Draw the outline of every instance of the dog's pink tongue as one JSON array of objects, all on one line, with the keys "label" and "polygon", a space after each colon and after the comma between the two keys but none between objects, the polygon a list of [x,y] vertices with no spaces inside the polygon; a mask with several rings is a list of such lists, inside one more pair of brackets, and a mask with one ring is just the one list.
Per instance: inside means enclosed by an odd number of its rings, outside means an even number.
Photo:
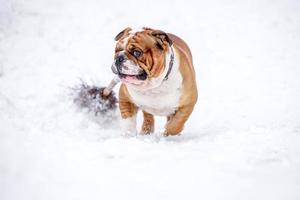
[{"label": "dog's pink tongue", "polygon": [[126,76],[125,79],[130,81],[135,80],[136,80],[138,79],[134,76]]},{"label": "dog's pink tongue", "polygon": [[142,81],[137,79],[135,76],[125,76],[127,77],[120,79],[128,83],[136,84],[140,84]]}]

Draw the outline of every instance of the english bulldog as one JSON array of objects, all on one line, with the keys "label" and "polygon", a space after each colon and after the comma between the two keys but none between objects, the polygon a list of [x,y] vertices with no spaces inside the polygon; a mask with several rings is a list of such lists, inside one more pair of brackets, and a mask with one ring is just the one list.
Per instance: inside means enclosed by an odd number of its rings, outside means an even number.
[{"label": "english bulldog", "polygon": [[149,28],[143,28],[139,30],[134,30],[131,28],[126,28],[118,34],[115,38],[116,43],[114,59],[112,66],[112,71],[119,76],[121,83],[119,91],[119,108],[125,123],[126,135],[137,135],[136,122],[137,111],[141,109],[144,118],[140,134],[149,134],[154,132],[154,116],[166,116],[167,120],[164,131],[164,135],[178,135],[183,129],[185,123],[191,114],[197,101],[197,87],[191,52],[187,44],[180,38],[173,34]]}]

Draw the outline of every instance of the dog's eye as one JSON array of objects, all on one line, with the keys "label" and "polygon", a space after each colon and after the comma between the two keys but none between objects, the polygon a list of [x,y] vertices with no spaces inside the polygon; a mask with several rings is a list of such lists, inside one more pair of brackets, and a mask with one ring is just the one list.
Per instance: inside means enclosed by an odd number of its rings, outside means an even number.
[{"label": "dog's eye", "polygon": [[132,52],[135,57],[140,57],[142,54],[142,52],[138,50],[135,50]]}]

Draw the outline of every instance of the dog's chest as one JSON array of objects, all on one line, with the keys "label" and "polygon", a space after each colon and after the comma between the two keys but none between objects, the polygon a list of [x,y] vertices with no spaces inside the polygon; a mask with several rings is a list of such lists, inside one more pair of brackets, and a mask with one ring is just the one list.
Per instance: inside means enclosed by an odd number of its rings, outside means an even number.
[{"label": "dog's chest", "polygon": [[167,116],[175,113],[178,107],[181,94],[182,84],[182,78],[180,72],[176,70],[167,80],[163,81],[161,85],[158,87],[150,90],[144,91],[128,90],[131,97],[134,103],[141,109],[145,111],[154,115],[163,116]]}]

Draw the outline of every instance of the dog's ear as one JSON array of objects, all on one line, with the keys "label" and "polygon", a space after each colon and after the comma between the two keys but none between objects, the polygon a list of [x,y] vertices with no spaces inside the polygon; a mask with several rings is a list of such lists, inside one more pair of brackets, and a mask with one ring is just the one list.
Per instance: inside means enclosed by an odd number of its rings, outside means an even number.
[{"label": "dog's ear", "polygon": [[129,27],[125,28],[125,29],[115,36],[114,40],[117,41],[125,35],[127,35],[132,29]]},{"label": "dog's ear", "polygon": [[151,35],[154,36],[157,42],[158,49],[159,48],[163,50],[165,45],[168,44],[171,46],[173,43],[171,39],[169,38],[168,34],[162,31],[158,30],[153,30],[155,31],[152,31]]}]

